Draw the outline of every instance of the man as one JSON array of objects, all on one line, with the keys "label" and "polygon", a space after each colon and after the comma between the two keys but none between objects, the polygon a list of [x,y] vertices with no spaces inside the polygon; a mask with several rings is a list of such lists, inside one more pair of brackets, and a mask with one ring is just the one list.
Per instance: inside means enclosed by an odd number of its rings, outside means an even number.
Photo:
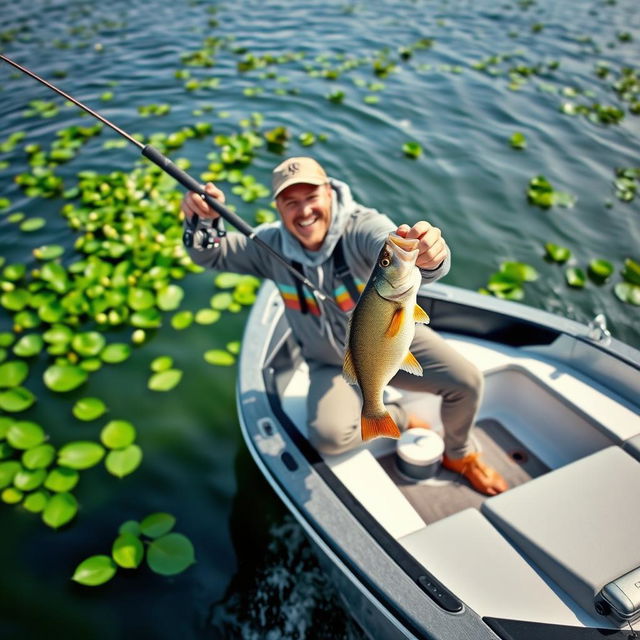
[{"label": "man", "polygon": [[[294,279],[288,271],[242,234],[230,233],[216,241],[211,248],[190,248],[190,256],[198,265],[268,278],[276,283],[283,297],[287,319],[309,365],[310,385],[308,398],[309,436],[311,443],[323,454],[336,454],[359,445],[361,402],[359,394],[342,376],[348,315],[369,277],[384,241],[390,232],[419,241],[418,265],[424,282],[433,282],[447,273],[450,265],[450,253],[439,229],[424,221],[397,227],[388,217],[353,200],[349,186],[329,176],[313,158],[299,157],[286,160],[273,170],[273,194],[281,221],[258,227],[255,233],[306,275],[319,289],[333,294],[338,306],[321,301]],[[410,350],[423,367],[424,373],[421,378],[400,370],[390,383],[398,388],[436,393],[442,397],[442,418],[445,429],[445,467],[463,474],[476,490],[492,496],[507,489],[504,479],[473,452],[469,437],[482,394],[482,374],[432,330],[419,324]],[[196,194],[190,191],[183,199],[181,209],[189,222],[195,213],[201,218],[211,218],[220,230],[223,220]],[[400,405],[389,405],[389,413],[402,430],[416,425],[416,419],[408,417]],[[208,194],[224,203],[224,193],[209,182],[205,188]]]}]

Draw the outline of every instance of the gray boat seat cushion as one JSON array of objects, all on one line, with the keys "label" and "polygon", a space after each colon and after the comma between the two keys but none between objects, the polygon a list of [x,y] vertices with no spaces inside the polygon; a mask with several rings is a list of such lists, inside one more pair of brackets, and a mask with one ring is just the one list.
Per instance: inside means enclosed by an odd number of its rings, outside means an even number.
[{"label": "gray boat seat cushion", "polygon": [[604,585],[640,566],[640,463],[619,447],[613,446],[576,461],[502,494],[486,500],[482,507],[483,514],[523,552],[588,612],[594,614],[594,597]]},{"label": "gray boat seat cushion", "polygon": [[555,585],[549,586],[543,579],[478,510],[469,508],[422,528],[399,539],[400,544],[468,606],[481,616],[526,620],[572,626],[590,625],[594,626],[599,623],[579,607],[559,589]]}]

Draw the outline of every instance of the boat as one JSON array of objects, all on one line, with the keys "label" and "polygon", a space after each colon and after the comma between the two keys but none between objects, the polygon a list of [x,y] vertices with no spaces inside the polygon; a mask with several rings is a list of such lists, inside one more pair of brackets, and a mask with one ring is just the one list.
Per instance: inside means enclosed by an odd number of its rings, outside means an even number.
[{"label": "boat", "polygon": [[[584,640],[640,637],[632,628],[640,618],[640,351],[611,337],[602,315],[586,325],[517,303],[439,283],[421,287],[418,301],[431,317],[431,326],[483,372],[485,389],[473,436],[485,459],[504,474],[511,487],[493,498],[475,493],[463,478],[436,465],[436,473],[421,478],[399,453],[399,441],[381,437],[340,455],[321,455],[306,439],[307,368],[285,319],[283,303],[274,284],[265,281],[247,322],[239,365],[237,405],[243,437],[258,467],[305,531],[350,614],[369,637],[378,640],[413,638],[440,640]],[[385,390],[427,421],[436,435],[441,430],[439,397],[389,389]]]}]

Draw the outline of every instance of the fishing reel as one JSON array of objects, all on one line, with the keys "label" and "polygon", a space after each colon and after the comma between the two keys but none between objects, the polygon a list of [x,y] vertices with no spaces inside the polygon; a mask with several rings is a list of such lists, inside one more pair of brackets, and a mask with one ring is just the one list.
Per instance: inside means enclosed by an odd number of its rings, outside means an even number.
[{"label": "fishing reel", "polygon": [[183,242],[186,247],[193,248],[198,251],[202,251],[216,247],[219,243],[219,238],[224,237],[226,232],[221,225],[221,217],[214,220],[205,218],[201,222],[198,215],[194,214],[190,220],[186,220],[185,227],[183,234]]}]

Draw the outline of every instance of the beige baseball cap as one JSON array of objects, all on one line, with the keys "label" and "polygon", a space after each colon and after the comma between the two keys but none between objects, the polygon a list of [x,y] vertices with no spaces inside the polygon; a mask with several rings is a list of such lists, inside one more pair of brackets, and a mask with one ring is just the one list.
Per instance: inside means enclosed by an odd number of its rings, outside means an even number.
[{"label": "beige baseball cap", "polygon": [[329,180],[325,171],[319,163],[311,157],[293,157],[284,161],[273,170],[272,181],[273,197],[276,198],[283,190],[292,185],[301,183],[315,185],[320,185],[327,184]]}]

